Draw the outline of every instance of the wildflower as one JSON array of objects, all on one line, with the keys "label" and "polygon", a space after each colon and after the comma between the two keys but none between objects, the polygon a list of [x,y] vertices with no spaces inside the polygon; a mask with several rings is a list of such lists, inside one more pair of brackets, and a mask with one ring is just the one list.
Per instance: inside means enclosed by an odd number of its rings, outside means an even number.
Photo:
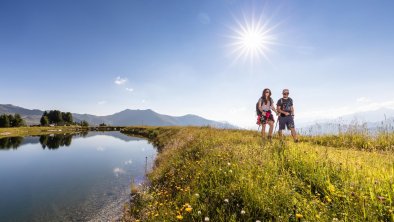
[{"label": "wildflower", "polygon": [[256,220],[256,222],[262,222],[260,220]]},{"label": "wildflower", "polygon": [[229,162],[226,164],[229,166],[231,166],[231,163]]},{"label": "wildflower", "polygon": [[209,217],[205,217],[204,221],[206,222],[210,221]]},{"label": "wildflower", "polygon": [[197,215],[201,215],[201,211],[196,212],[199,214]]},{"label": "wildflower", "polygon": [[332,222],[333,221],[339,221],[339,219],[337,218],[333,218]]},{"label": "wildflower", "polygon": [[335,189],[334,185],[330,184],[329,183],[328,190],[332,193],[336,192],[335,191]]},{"label": "wildflower", "polygon": [[303,215],[301,214],[296,214],[296,218],[299,219],[303,218]]},{"label": "wildflower", "polygon": [[229,173],[232,173],[234,171],[230,170],[229,169]]},{"label": "wildflower", "polygon": [[185,209],[187,212],[191,212],[192,211],[192,207],[188,206],[190,207],[188,207]]},{"label": "wildflower", "polygon": [[200,196],[197,192],[195,195],[198,199]]},{"label": "wildflower", "polygon": [[229,200],[227,199],[225,199],[224,202],[229,203]]},{"label": "wildflower", "polygon": [[179,220],[182,220],[183,218],[183,216],[181,215],[177,215],[177,217],[175,217]]},{"label": "wildflower", "polygon": [[246,212],[243,210],[241,210],[241,214],[244,215]]}]

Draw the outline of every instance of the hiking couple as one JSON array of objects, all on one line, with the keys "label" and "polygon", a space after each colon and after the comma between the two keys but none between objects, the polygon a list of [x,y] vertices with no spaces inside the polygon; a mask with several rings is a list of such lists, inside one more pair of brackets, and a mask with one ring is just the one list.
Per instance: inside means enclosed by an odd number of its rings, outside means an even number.
[{"label": "hiking couple", "polygon": [[269,132],[268,139],[270,140],[272,139],[273,127],[275,120],[272,111],[274,111],[278,117],[279,125],[279,130],[278,132],[281,139],[282,137],[282,131],[286,128],[291,131],[291,134],[295,142],[298,142],[297,135],[295,130],[294,117],[294,111],[293,100],[289,96],[289,90],[285,88],[282,92],[283,97],[276,102],[276,109],[274,106],[274,102],[271,96],[272,94],[270,89],[267,88],[263,90],[262,97],[258,101],[256,109],[258,115],[257,124],[262,125],[262,129],[261,133],[264,140],[266,136],[266,125],[269,124]]}]

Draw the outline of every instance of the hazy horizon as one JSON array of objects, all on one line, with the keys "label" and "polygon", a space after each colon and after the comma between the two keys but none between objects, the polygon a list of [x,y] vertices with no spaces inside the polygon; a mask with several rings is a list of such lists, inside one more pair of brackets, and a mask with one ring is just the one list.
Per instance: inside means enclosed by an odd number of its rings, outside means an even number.
[{"label": "hazy horizon", "polygon": [[[296,124],[326,118],[333,118],[354,113],[394,107],[393,74],[394,26],[393,1],[387,1],[285,1],[242,1],[238,0],[196,1],[173,0],[169,1],[106,1],[102,0],[74,1],[4,1],[0,2],[0,73],[2,86],[0,90],[0,104],[10,104],[31,109],[58,109],[66,112],[85,113],[102,116],[112,114],[127,109],[150,109],[162,114],[177,116],[193,114],[212,120],[223,121],[246,128],[255,127],[255,104],[264,88],[271,88],[275,102],[279,99],[283,88],[288,88],[295,104]],[[257,36],[247,36],[249,42],[245,43],[245,34],[256,34],[250,31],[257,30]]]}]

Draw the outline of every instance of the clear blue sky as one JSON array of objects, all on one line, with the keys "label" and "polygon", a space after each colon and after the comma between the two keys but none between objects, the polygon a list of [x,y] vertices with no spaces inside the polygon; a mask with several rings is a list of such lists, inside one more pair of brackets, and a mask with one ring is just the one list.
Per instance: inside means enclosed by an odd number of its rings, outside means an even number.
[{"label": "clear blue sky", "polygon": [[[101,115],[111,114],[127,108],[134,109],[150,108],[160,113],[172,115],[196,114],[210,119],[227,121],[245,127],[251,127],[255,124],[254,109],[255,103],[264,87],[272,88],[274,100],[279,99],[282,88],[288,88],[294,101],[297,121],[308,121],[318,118],[332,117],[363,110],[370,110],[382,107],[394,108],[394,1],[339,0],[335,1],[273,1],[209,0],[203,1],[181,0],[156,1],[118,0],[56,0],[40,1],[0,0],[0,104],[9,103],[27,108],[50,109]],[[271,33],[278,43],[270,46],[269,61],[262,59],[252,64],[243,60],[235,60],[236,55],[230,53],[234,32],[232,28],[237,27],[236,19],[242,21],[245,16],[249,22],[261,14],[271,27],[278,25]]]}]

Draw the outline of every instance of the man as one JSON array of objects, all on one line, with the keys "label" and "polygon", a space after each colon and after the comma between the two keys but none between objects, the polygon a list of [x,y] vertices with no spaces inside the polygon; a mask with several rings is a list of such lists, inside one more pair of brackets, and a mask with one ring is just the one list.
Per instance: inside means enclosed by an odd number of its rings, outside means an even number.
[{"label": "man", "polygon": [[282,139],[282,129],[283,131],[287,127],[288,130],[291,130],[291,134],[295,142],[298,142],[297,135],[295,130],[294,117],[294,110],[293,101],[289,96],[289,90],[285,88],[282,92],[283,97],[277,101],[277,110],[279,114],[280,112],[279,121],[279,135]]}]

